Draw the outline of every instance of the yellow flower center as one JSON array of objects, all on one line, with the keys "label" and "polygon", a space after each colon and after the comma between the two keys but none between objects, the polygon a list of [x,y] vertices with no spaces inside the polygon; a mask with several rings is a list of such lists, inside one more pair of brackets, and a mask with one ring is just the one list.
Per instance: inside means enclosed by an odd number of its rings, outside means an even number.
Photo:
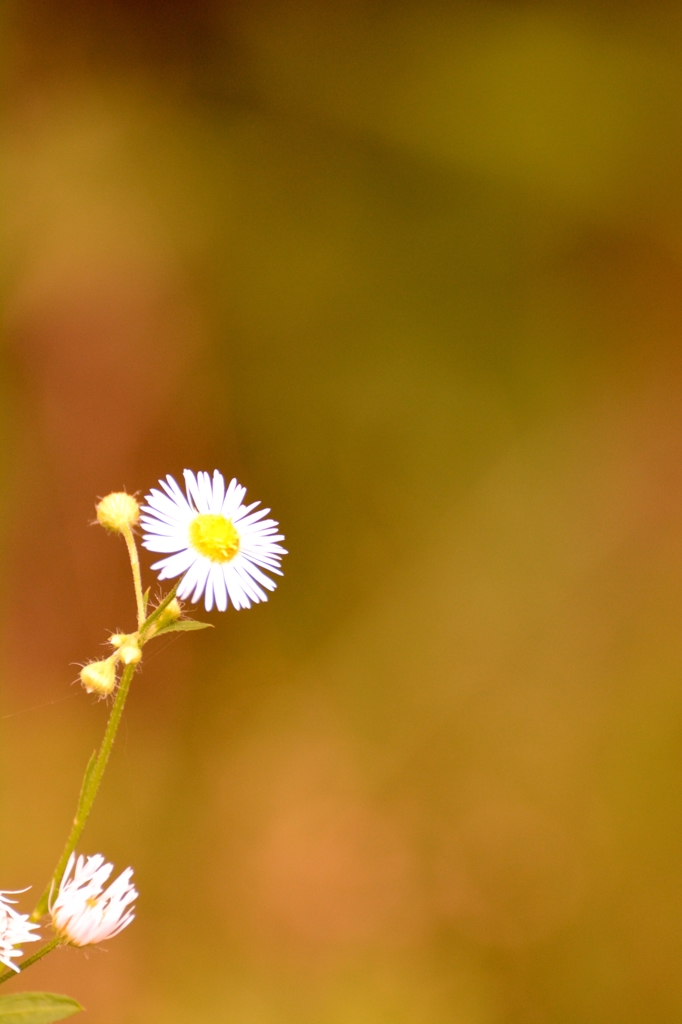
[{"label": "yellow flower center", "polygon": [[200,514],[191,523],[189,527],[189,539],[192,546],[198,553],[214,562],[223,563],[231,560],[239,552],[239,535],[233,523],[221,515],[207,514]]}]

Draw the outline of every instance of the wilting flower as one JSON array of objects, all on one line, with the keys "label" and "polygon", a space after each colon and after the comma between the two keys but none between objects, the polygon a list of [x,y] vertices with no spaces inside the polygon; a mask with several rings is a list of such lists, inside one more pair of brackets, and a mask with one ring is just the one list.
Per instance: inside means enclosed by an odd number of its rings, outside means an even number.
[{"label": "wilting flower", "polygon": [[207,472],[194,473],[185,469],[186,496],[171,475],[160,481],[163,492],[153,488],[146,497],[147,505],[142,508],[141,522],[145,530],[142,543],[150,551],[168,553],[166,557],[155,563],[152,568],[160,571],[159,578],[166,579],[185,574],[178,589],[178,597],[198,602],[203,593],[207,612],[215,605],[221,611],[226,610],[230,601],[237,610],[268,599],[265,590],[273,591],[277,585],[261,569],[280,575],[281,556],[287,552],[277,543],[285,538],[278,532],[278,522],[265,518],[270,509],[254,510],[261,502],[243,505],[246,489],[233,478],[227,489],[222,474],[216,470],[212,480]]},{"label": "wilting flower", "polygon": [[12,959],[23,955],[23,951],[14,947],[25,942],[37,941],[41,936],[32,934],[39,926],[29,923],[29,916],[17,913],[10,905],[17,902],[8,898],[12,893],[0,891],[0,963],[13,970],[19,972],[20,968],[12,962]]},{"label": "wilting flower", "polygon": [[128,868],[112,882],[105,891],[104,886],[113,870],[113,865],[105,861],[101,854],[86,857],[79,856],[76,862],[73,852],[69,859],[56,899],[50,902],[50,911],[54,928],[63,939],[76,946],[84,946],[100,942],[115,936],[134,919],[133,908],[128,909],[138,895],[131,882],[132,869]]}]

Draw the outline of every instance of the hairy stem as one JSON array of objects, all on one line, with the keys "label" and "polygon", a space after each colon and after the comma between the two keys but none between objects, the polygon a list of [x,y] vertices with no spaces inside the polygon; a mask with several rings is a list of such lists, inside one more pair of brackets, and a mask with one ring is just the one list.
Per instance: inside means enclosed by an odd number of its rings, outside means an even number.
[{"label": "hairy stem", "polygon": [[8,970],[0,975],[0,984],[15,977],[36,962],[53,950],[60,944],[61,938],[58,935],[42,947],[35,953],[17,965],[20,971]]},{"label": "hairy stem", "polygon": [[126,524],[121,531],[124,537],[127,547],[132,570],[137,608],[138,630],[141,628],[145,620],[145,611],[140,568],[139,557],[134,537],[130,526]]},{"label": "hairy stem", "polygon": [[57,890],[62,880],[67,863],[78,842],[91,810],[105,770],[116,735],[125,704],[130,685],[135,669],[135,665],[126,665],[120,680],[101,746],[94,762],[86,771],[80,798],[70,835],[50,882],[31,916],[32,920],[37,921],[47,912],[50,893]]}]

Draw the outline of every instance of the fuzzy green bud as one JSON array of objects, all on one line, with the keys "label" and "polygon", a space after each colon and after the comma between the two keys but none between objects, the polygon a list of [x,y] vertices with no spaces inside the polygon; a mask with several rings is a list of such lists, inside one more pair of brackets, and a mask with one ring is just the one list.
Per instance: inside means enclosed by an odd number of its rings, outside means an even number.
[{"label": "fuzzy green bud", "polygon": [[124,665],[138,664],[142,657],[142,652],[135,635],[127,636],[125,641],[118,649],[118,656]]},{"label": "fuzzy green bud", "polygon": [[161,630],[175,622],[181,617],[182,611],[182,607],[177,598],[173,598],[150,627],[146,635],[146,639],[150,639]]},{"label": "fuzzy green bud", "polygon": [[173,598],[162,612],[155,624],[158,630],[165,627],[180,619],[182,611],[181,605],[177,598]]},{"label": "fuzzy green bud", "polygon": [[126,527],[130,528],[138,523],[140,507],[135,497],[124,492],[113,492],[100,500],[96,507],[97,518],[99,523],[106,529],[113,532],[121,533]]},{"label": "fuzzy green bud", "polygon": [[116,658],[110,658],[102,661],[92,662],[83,667],[80,673],[80,678],[83,686],[89,693],[97,693],[104,696],[109,695],[114,690],[116,683]]}]

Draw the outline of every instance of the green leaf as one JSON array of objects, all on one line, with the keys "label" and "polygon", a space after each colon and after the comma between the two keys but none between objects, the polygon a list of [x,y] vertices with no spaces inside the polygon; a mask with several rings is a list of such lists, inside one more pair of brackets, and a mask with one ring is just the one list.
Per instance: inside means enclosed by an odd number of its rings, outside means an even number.
[{"label": "green leaf", "polygon": [[143,598],[143,607],[145,616],[147,615],[148,605],[151,589],[149,586],[145,592],[144,591]]},{"label": "green leaf", "polygon": [[206,628],[213,628],[212,624],[200,622],[192,620],[179,620],[158,630],[155,636],[159,636],[165,633],[173,631],[185,631],[196,630]]},{"label": "green leaf", "polygon": [[41,992],[26,992],[13,995],[0,996],[0,1024],[51,1024],[64,1019],[84,1009],[78,1002],[66,996]]},{"label": "green leaf", "polygon": [[84,801],[95,765],[97,757],[97,751],[94,751],[89,761],[84,775],[78,802],[76,817],[79,817],[82,807]]}]

